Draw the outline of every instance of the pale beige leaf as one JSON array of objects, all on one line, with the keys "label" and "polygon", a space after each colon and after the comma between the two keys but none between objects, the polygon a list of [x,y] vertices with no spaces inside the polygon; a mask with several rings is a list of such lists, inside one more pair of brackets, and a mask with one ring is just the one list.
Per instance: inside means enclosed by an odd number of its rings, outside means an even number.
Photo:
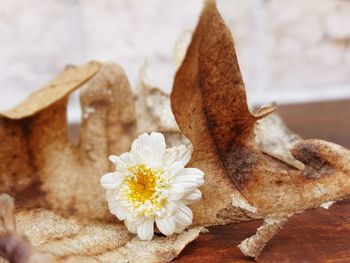
[{"label": "pale beige leaf", "polygon": [[96,74],[101,68],[101,63],[94,61],[84,65],[80,67],[71,66],[67,66],[64,71],[57,76],[51,81],[43,87],[37,91],[33,93],[23,102],[16,107],[8,111],[2,112],[1,111],[0,116],[6,117],[10,119],[20,119],[31,116],[48,107],[57,101],[65,97],[77,88],[83,84]]},{"label": "pale beige leaf", "polygon": [[[169,237],[156,237],[151,241],[142,241],[128,232],[125,226],[110,214],[106,202],[105,191],[100,185],[100,177],[113,168],[108,159],[109,154],[119,154],[129,150],[132,141],[137,134],[134,100],[129,83],[122,69],[114,64],[92,62],[80,67],[69,66],[50,83],[30,97],[18,107],[0,116],[0,138],[5,146],[0,148],[0,165],[1,179],[0,190],[14,195],[17,201],[19,210],[16,216],[18,232],[27,235],[33,246],[32,262],[166,262],[177,256],[185,245],[197,237],[201,229],[194,229]],[[80,128],[80,140],[78,145],[74,145],[69,141],[66,116],[67,101],[69,94],[81,85],[82,122]],[[1,214],[2,220],[13,219],[12,210],[2,206],[2,211],[11,210],[8,218]],[[12,248],[3,255],[12,260],[15,252]],[[9,238],[22,241],[22,234],[10,234]],[[4,235],[0,241],[6,242],[8,237]],[[147,261],[142,261],[135,251]],[[28,253],[21,253],[29,259]],[[7,230],[11,228],[11,224],[7,224]]]},{"label": "pale beige leaf", "polygon": [[[5,146],[0,148],[0,170],[2,174],[1,178],[0,191],[9,193],[14,196],[19,207],[44,207],[48,206],[67,215],[76,214],[85,220],[92,219],[111,219],[106,203],[104,191],[99,183],[100,177],[112,167],[108,159],[109,154],[118,154],[128,150],[135,136],[136,126],[132,93],[127,79],[122,69],[114,64],[104,64],[93,62],[80,67],[68,67],[52,81],[42,89],[38,91],[18,107],[0,118],[0,138]],[[67,103],[69,93],[85,83],[81,93],[82,110],[83,114],[80,130],[80,140],[79,145],[74,145],[69,141],[66,114]],[[19,112],[31,112],[32,116],[24,115],[19,115]],[[47,100],[43,103],[45,96]]]},{"label": "pale beige leaf", "polygon": [[158,88],[155,87],[150,84],[147,79],[147,64],[145,63],[141,68],[139,74],[137,88],[137,94],[135,103],[137,116],[137,125],[139,133],[156,131],[163,132],[178,132],[178,127],[174,117],[171,110],[170,104],[169,95],[164,92]]},{"label": "pale beige leaf", "polygon": [[138,133],[157,131],[163,133],[166,139],[167,145],[169,147],[181,144],[189,145],[190,143],[180,132],[171,109],[169,95],[160,89],[149,84],[147,77],[147,64],[145,63],[140,70],[137,87],[137,92],[135,100],[135,107],[137,119],[137,127]]},{"label": "pale beige leaf", "polygon": [[141,241],[136,237],[129,233],[124,225],[99,223],[95,223],[81,224],[77,219],[66,219],[50,211],[39,209],[40,210],[21,211],[17,213],[16,218],[18,229],[28,236],[33,245],[33,255],[30,262],[131,262],[168,262],[177,256],[185,246],[199,235],[201,228],[194,228],[177,235],[169,237],[156,237],[151,241]]},{"label": "pale beige leaf", "polygon": [[256,142],[261,151],[282,161],[300,170],[304,169],[305,165],[301,162],[295,159],[290,152],[291,149],[302,140],[299,136],[291,132],[285,125],[280,117],[277,113],[273,113],[268,116],[258,121],[255,127]]},{"label": "pale beige leaf", "polygon": [[265,219],[263,225],[257,229],[256,234],[248,238],[241,242],[238,246],[245,255],[256,258],[258,257],[265,246],[266,242],[272,238],[283,226],[287,221],[288,215],[284,215],[280,217],[269,218]]},{"label": "pale beige leaf", "polygon": [[0,262],[19,263],[27,263],[30,256],[32,252],[32,248],[30,243],[27,237],[17,232],[15,221],[14,211],[15,207],[13,198],[6,194],[0,194]]}]

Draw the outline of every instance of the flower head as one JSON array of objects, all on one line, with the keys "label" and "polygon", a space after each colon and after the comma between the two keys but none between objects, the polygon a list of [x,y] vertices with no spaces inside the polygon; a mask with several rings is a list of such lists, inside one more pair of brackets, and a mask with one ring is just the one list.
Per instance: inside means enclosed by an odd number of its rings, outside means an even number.
[{"label": "flower head", "polygon": [[203,178],[204,174],[201,170],[194,168],[184,168],[191,156],[191,150],[184,145],[181,145],[167,149],[164,137],[161,133],[152,132],[149,136],[146,132],[139,136],[132,144],[130,152],[124,153],[119,156],[110,156],[110,160],[116,165],[116,171],[103,175],[101,179],[101,185],[107,189],[107,198],[109,209],[119,220],[123,220],[129,231],[138,235],[141,240],[148,240],[152,239],[154,232],[154,224],[155,222],[160,232],[167,236],[172,234],[181,232],[192,223],[192,211],[187,205],[201,200],[201,193],[198,189],[204,182]]}]

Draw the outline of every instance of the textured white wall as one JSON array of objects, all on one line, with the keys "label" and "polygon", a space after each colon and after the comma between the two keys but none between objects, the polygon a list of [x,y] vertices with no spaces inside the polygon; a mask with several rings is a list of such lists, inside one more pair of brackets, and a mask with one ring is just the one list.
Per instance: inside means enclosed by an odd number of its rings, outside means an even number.
[{"label": "textured white wall", "polygon": [[[0,109],[6,109],[15,105],[22,100],[31,92],[45,83],[67,64],[80,64],[92,59],[117,62],[123,66],[130,80],[131,84],[135,84],[139,68],[147,59],[149,80],[156,85],[166,90],[170,90],[175,69],[173,61],[173,48],[177,38],[182,31],[194,29],[202,4],[201,0],[88,0],[10,0],[0,0]],[[350,2],[341,0],[218,0],[218,6],[234,35],[240,63],[247,86],[250,102],[263,103],[275,100],[282,102],[350,97]],[[78,109],[77,102],[73,102],[73,114],[77,119]]]},{"label": "textured white wall", "polygon": [[350,1],[334,0],[282,0],[266,0],[265,38],[268,61],[267,69],[269,76],[268,89],[279,101],[320,99],[349,97],[350,91]]}]

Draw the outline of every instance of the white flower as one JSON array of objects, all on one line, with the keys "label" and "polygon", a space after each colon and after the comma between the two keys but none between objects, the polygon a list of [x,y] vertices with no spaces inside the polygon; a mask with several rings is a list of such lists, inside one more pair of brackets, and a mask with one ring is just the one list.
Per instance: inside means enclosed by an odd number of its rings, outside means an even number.
[{"label": "white flower", "polygon": [[154,233],[154,221],[160,232],[167,236],[172,234],[181,232],[192,223],[193,216],[191,209],[187,205],[201,200],[201,193],[197,188],[204,183],[202,170],[194,168],[184,168],[190,159],[191,155],[191,150],[184,145],[182,145],[166,149],[164,136],[160,133],[153,132],[149,135],[145,133],[139,136],[132,144],[130,152],[124,153],[119,156],[110,156],[110,160],[117,166],[115,172],[105,174],[101,179],[101,185],[107,189],[107,199],[109,208],[112,214],[116,215],[119,220],[123,220],[129,231],[138,235],[141,240],[151,240]]}]

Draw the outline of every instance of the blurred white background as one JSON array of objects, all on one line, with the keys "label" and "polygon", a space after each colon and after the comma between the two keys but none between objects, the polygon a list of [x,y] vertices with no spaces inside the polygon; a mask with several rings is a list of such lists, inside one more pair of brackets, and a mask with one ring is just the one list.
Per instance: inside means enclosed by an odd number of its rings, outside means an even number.
[{"label": "blurred white background", "polygon": [[[87,1],[79,0],[0,0],[0,111],[16,105],[34,90],[39,88],[48,81],[67,64],[82,64],[89,60],[113,61],[123,66],[133,87],[135,86],[139,68],[147,59],[149,82],[167,91],[171,89],[175,68],[173,60],[173,49],[178,36],[185,30],[193,30],[202,6],[202,1],[198,0],[91,0]],[[251,103],[261,104],[273,101],[283,103],[344,98],[350,97],[350,1],[338,0],[218,0],[218,6],[225,20],[232,30],[235,39],[239,60],[248,91],[248,97]],[[78,104],[75,99],[71,108],[71,115],[74,120],[79,118]]]}]

